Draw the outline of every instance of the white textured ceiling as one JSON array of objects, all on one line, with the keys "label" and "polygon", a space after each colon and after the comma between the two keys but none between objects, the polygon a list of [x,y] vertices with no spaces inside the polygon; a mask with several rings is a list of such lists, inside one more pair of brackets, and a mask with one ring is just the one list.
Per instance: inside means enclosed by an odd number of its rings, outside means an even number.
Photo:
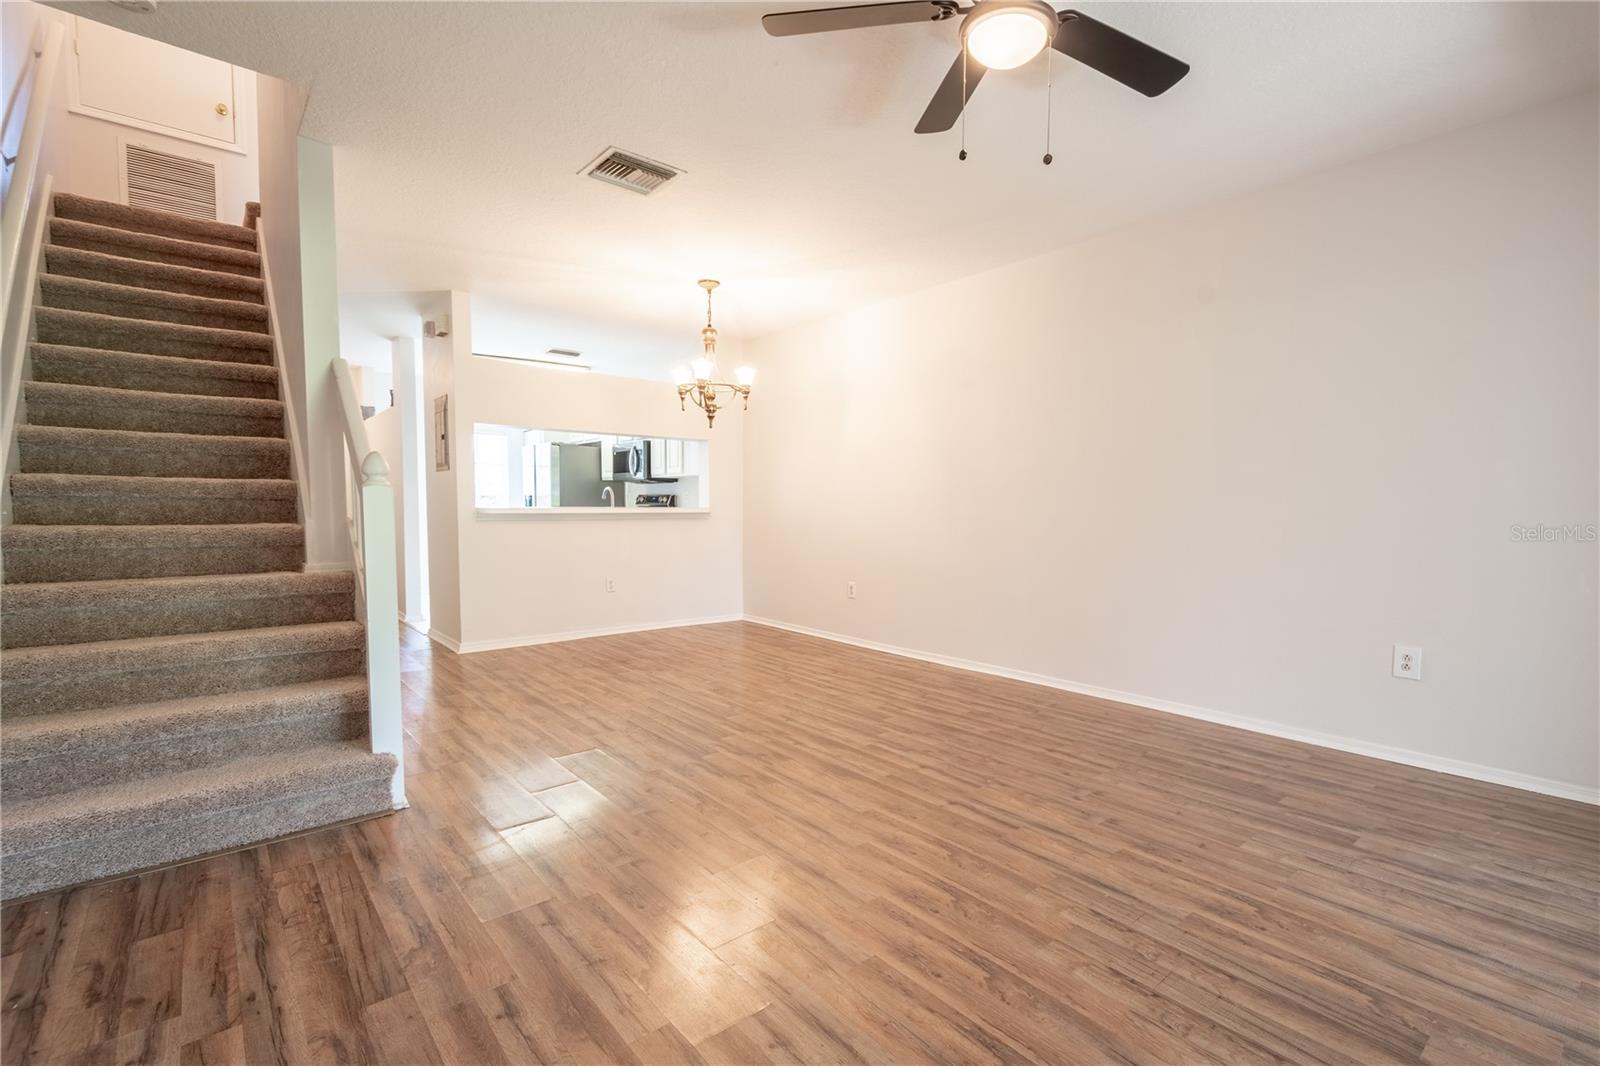
[{"label": "white textured ceiling", "polygon": [[[979,271],[1154,214],[1311,171],[1577,91],[1597,81],[1597,6],[1591,3],[1084,3],[1082,9],[1192,63],[1193,73],[1165,96],[1150,101],[1080,66],[1056,63],[1054,166],[1043,167],[1044,62],[987,76],[968,113],[968,162],[957,162],[957,133],[918,137],[910,131],[957,48],[954,21],[776,40],[761,32],[759,14],[786,5],[734,3],[165,3],[146,16],[96,2],[57,5],[312,87],[304,133],[335,144],[342,287],[351,292],[464,288],[551,310],[692,333],[701,307],[696,277],[720,276],[718,324],[727,332],[752,335],[818,315],[835,303],[886,294]],[[649,199],[577,176],[577,169],[612,143],[685,168],[687,175]]]}]

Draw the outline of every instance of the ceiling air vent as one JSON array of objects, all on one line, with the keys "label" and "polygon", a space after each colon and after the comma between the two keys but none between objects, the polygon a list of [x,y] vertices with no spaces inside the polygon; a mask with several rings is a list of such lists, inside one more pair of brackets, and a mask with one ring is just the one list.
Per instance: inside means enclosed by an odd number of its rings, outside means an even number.
[{"label": "ceiling air vent", "polygon": [[124,173],[125,201],[128,205],[214,221],[218,218],[216,170],[214,164],[153,149],[133,143],[124,143]]},{"label": "ceiling air vent", "polygon": [[682,173],[680,169],[613,147],[602,153],[581,171],[591,177],[647,196],[655,192]]}]

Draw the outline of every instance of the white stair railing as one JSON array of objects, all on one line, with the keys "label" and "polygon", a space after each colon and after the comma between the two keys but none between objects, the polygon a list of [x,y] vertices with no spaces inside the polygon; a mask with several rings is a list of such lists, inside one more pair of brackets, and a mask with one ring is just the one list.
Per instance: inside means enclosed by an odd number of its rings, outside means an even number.
[{"label": "white stair railing", "polygon": [[346,456],[346,516],[354,562],[357,616],[365,625],[369,700],[371,751],[395,755],[397,766],[391,788],[394,807],[406,807],[399,667],[398,629],[399,625],[394,497],[386,459],[370,447],[349,363],[342,358],[335,358],[332,368],[342,415]]},{"label": "white stair railing", "polygon": [[15,278],[21,248],[24,216],[33,196],[48,115],[49,98],[53,87],[63,31],[60,23],[52,19],[47,26],[42,46],[33,50],[34,63],[33,78],[16,155],[5,165],[16,168],[11,175],[4,206],[0,210],[0,268],[6,278]]},{"label": "white stair railing", "polygon": [[17,471],[16,434],[22,418],[21,389],[28,372],[28,349],[45,228],[50,216],[53,175],[40,173],[40,162],[63,32],[61,23],[52,19],[45,29],[42,43],[31,50],[32,76],[16,154],[5,158],[4,165],[10,173],[0,217],[0,487],[0,518],[10,521],[9,476]]}]

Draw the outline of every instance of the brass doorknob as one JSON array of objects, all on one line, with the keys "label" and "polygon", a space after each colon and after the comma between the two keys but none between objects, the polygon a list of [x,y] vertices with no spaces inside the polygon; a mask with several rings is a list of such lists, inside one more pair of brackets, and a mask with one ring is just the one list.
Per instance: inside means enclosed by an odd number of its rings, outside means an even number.
[{"label": "brass doorknob", "polygon": [[220,116],[226,117],[229,113],[229,108],[227,104],[219,102],[215,106],[215,112]]}]

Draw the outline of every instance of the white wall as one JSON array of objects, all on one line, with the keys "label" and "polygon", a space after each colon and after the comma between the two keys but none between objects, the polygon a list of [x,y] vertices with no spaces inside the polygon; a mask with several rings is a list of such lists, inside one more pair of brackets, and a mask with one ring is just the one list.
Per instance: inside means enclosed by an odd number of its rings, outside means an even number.
[{"label": "white wall", "polygon": [[[284,372],[280,386],[302,452],[296,478],[304,476],[306,410],[304,320],[302,305],[299,220],[298,132],[308,97],[302,86],[265,75],[257,75],[257,138],[260,166],[260,245],[266,261],[265,274]],[[306,484],[301,485],[302,503],[309,506]]]},{"label": "white wall", "polygon": [[[30,2],[0,3],[0,79],[5,95],[0,121],[0,150],[15,156],[30,102],[39,87],[34,83],[39,61],[33,55],[33,49],[44,45],[46,24],[51,19],[63,23],[64,32],[71,27],[68,17]],[[58,73],[52,88],[52,107],[48,110],[38,174],[55,174],[58,189],[66,175],[65,139],[59,132],[64,122],[70,35],[63,37],[62,51],[57,60]],[[8,194],[15,167],[2,167],[0,171],[0,191]]]},{"label": "white wall", "polygon": [[411,625],[427,630],[428,580],[426,565],[426,505],[424,485],[425,449],[427,438],[426,418],[422,398],[422,369],[415,339],[397,336],[391,343],[396,402],[392,410],[398,420],[397,430],[399,454],[391,463],[391,480],[396,486],[397,504],[401,515],[397,531],[397,553],[401,574],[399,595],[402,617]]},{"label": "white wall", "polygon": [[[450,393],[454,458],[451,474],[433,474],[434,443],[427,448],[431,624],[435,634],[467,650],[533,642],[609,630],[735,617],[742,613],[742,413],[730,409],[710,432],[698,411],[680,412],[673,388],[664,382],[572,372],[470,355],[477,345],[477,300],[450,293],[451,338],[422,342],[430,435],[433,397]],[[633,513],[617,516],[479,517],[473,504],[472,427],[475,423],[710,440],[711,514]],[[606,578],[614,579],[616,592],[605,592]]]},{"label": "white wall", "polygon": [[405,456],[401,413],[398,407],[389,407],[364,421],[370,446],[384,457],[389,466],[394,504],[396,573],[399,608],[402,617],[406,617],[408,610],[406,571],[407,533],[405,518],[406,496],[409,486],[404,475]]},{"label": "white wall", "polygon": [[[56,190],[122,203],[119,142],[124,139],[159,150],[213,163],[217,169],[220,220],[242,223],[245,202],[259,199],[257,140],[257,83],[251,72],[240,71],[235,84],[234,111],[238,153],[129,126],[69,110],[71,85],[74,75],[73,16],[22,0],[10,0],[0,5],[0,36],[4,36],[5,86],[9,100],[30,40],[44,20],[56,20],[64,26],[63,49],[51,98],[50,150]],[[24,111],[21,103],[14,109],[11,125],[19,131]],[[17,133],[8,127],[4,144],[9,154]],[[148,76],[159,77],[161,72],[151,71]]]},{"label": "white wall", "polygon": [[[429,319],[448,314],[459,321],[447,337],[423,338],[423,416],[427,434],[422,473],[426,506],[426,532],[429,584],[427,613],[431,634],[457,646],[462,638],[460,532],[464,517],[461,486],[465,486],[470,507],[471,462],[463,469],[463,444],[470,452],[470,422],[463,434],[456,388],[456,363],[470,358],[470,298],[463,292],[438,293],[423,309]],[[435,401],[440,395],[448,398],[451,442],[450,469],[437,471],[438,451],[434,411]]]},{"label": "white wall", "polygon": [[[671,381],[671,367],[700,355],[699,330],[703,322],[691,314],[685,318],[682,330],[666,334],[630,328],[473,294],[472,309],[475,350],[485,354],[542,358],[551,347],[582,352],[582,360],[600,374]],[[730,373],[735,364],[725,357],[726,368]]]},{"label": "white wall", "polygon": [[304,489],[310,512],[306,516],[307,567],[314,569],[347,568],[352,564],[352,551],[344,521],[347,461],[344,443],[343,416],[331,373],[333,360],[340,356],[340,343],[334,203],[335,199],[333,148],[329,145],[300,136],[296,142],[301,312],[303,317],[306,467],[309,484]]},{"label": "white wall", "polygon": [[[1517,543],[1513,524],[1597,523],[1597,99],[1590,94],[1478,127],[762,339],[753,346],[762,375],[749,417],[745,603],[749,615],[1247,719],[1272,729],[1425,762],[1457,759],[1519,783],[1591,794],[1600,779],[1597,593],[1600,553],[1594,542]],[[1424,647],[1422,682],[1390,677],[1392,643]]]},{"label": "white wall", "polygon": [[[726,412],[711,432],[698,412],[680,413],[671,385],[628,378],[573,373],[478,357],[468,363],[457,392],[470,395],[473,421],[495,424],[709,440],[713,494],[710,514],[627,512],[614,516],[552,516],[493,518],[467,514],[461,530],[463,641],[467,647],[525,642],[592,631],[739,616],[743,606],[741,553],[743,421],[739,411]],[[605,592],[606,578],[614,579],[616,592]]]}]

